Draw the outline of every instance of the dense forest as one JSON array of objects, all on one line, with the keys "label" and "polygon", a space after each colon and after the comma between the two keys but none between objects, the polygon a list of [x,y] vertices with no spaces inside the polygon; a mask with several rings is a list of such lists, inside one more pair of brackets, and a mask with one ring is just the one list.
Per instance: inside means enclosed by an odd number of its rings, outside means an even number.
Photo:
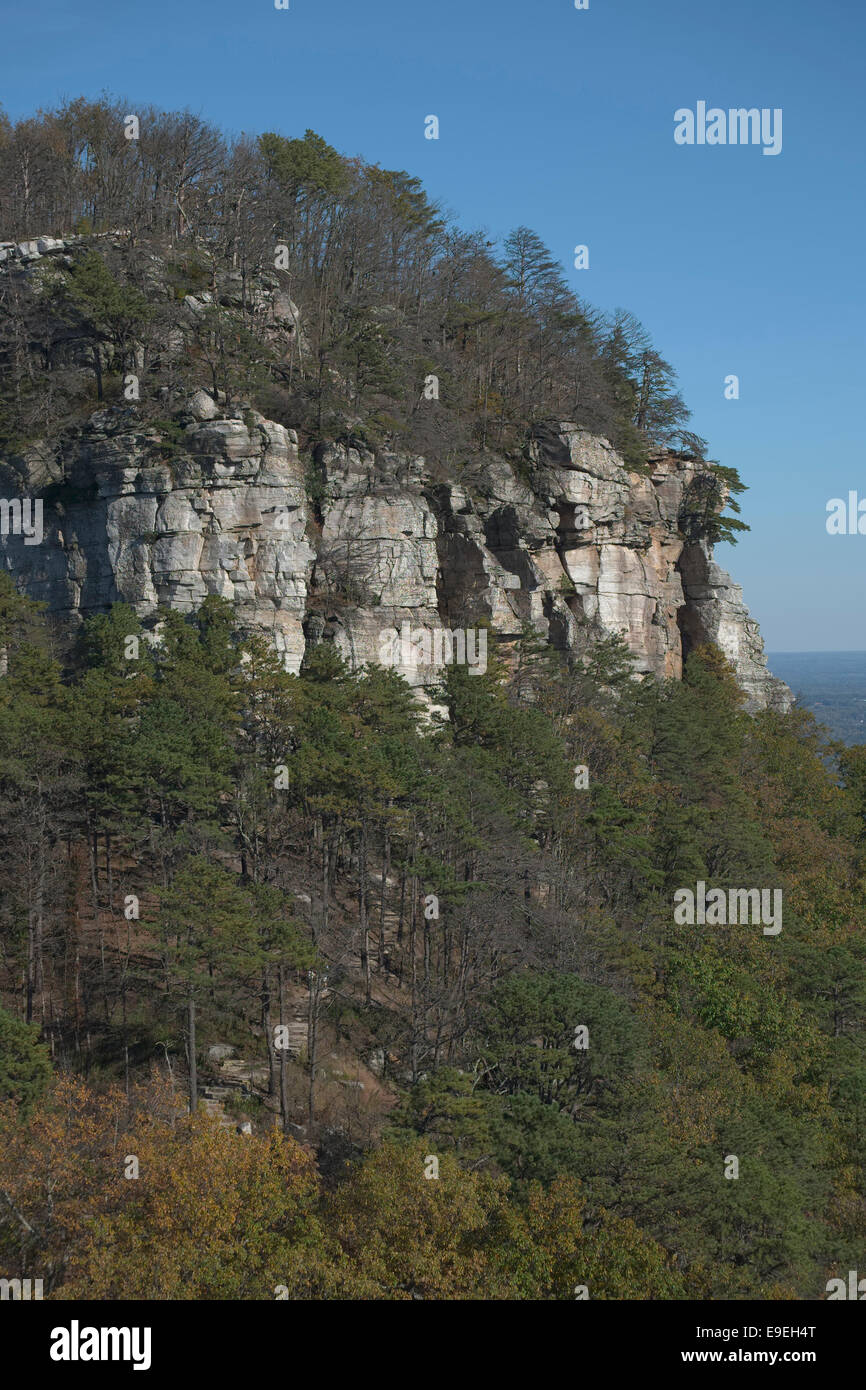
[{"label": "dense forest", "polygon": [[[866,1232],[865,748],[833,744],[805,712],[747,714],[733,674],[715,647],[696,647],[680,681],[635,680],[620,639],[588,640],[581,652],[554,652],[531,631],[501,650],[492,631],[486,673],[446,667],[432,710],[391,669],[348,669],[330,643],[311,644],[297,676],[215,596],[190,615],[164,609],[157,633],[125,605],[89,617],[72,640],[0,574],[0,1264],[7,1277],[42,1278],[49,1298],[392,1299],[814,1299],[857,1262]],[[2,235],[70,238],[63,254],[0,269],[0,442],[7,477],[21,480],[102,406],[135,412],[172,443],[177,409],[198,386],[296,428],[303,451],[334,437],[430,454],[445,470],[478,469],[494,449],[531,465],[531,431],[565,418],[609,437],[636,471],[658,444],[703,454],[668,366],[630,315],[608,320],[577,301],[543,244],[523,227],[499,247],[456,228],[411,176],[341,157],[317,136],[226,139],[195,116],[140,110],[131,140],[128,107],[107,99],[0,125]],[[673,894],[697,883],[782,890],[785,927],[676,924]],[[731,469],[715,467],[718,491],[701,499],[701,531],[713,540],[743,525],[717,511],[741,487]],[[274,295],[283,291],[292,305],[275,323]]]},{"label": "dense forest", "polygon": [[[6,1268],[44,1279],[58,1297],[91,1288],[100,1296],[267,1297],[281,1285],[294,1297],[569,1297],[586,1284],[594,1297],[817,1298],[838,1266],[847,1270],[863,1237],[864,1033],[862,897],[866,771],[862,748],[838,752],[845,789],[808,714],[742,714],[740,692],[713,648],[693,653],[683,682],[633,682],[616,639],[573,668],[528,638],[511,673],[494,659],[483,677],[449,667],[441,695],[448,717],[432,727],[399,677],[379,668],[350,674],[325,644],[294,677],[254,638],[242,651],[223,603],[210,599],[193,621],[167,612],[162,644],[136,643],[136,615],[121,608],[86,623],[74,665],[60,669],[32,607],[6,584],[1,597],[5,673],[0,681],[3,1042],[0,1240]],[[775,938],[749,926],[685,928],[673,924],[672,893],[701,878],[714,885],[770,884],[784,888],[784,930]],[[204,1115],[180,1118],[213,1042],[234,1046],[258,1084],[238,1091],[236,1105],[257,1131],[247,1139]],[[307,1028],[296,1052],[268,1042],[299,1009]],[[739,1157],[739,1178],[725,1177],[728,1156]]]}]

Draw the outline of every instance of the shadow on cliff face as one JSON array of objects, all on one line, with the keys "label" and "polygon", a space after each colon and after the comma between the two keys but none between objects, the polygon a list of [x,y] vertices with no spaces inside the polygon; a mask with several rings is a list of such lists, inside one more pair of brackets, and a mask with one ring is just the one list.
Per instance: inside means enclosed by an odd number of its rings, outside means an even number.
[{"label": "shadow on cliff face", "polygon": [[81,498],[72,487],[66,492],[62,483],[44,490],[43,538],[38,545],[27,545],[21,536],[13,535],[4,538],[0,563],[12,574],[19,589],[30,597],[46,604],[50,613],[60,622],[80,620],[97,611],[104,611],[121,597],[117,589],[110,557],[106,510],[93,493]]},{"label": "shadow on cliff face", "polygon": [[696,597],[705,597],[708,589],[710,557],[701,544],[686,544],[676,566],[681,579],[685,603],[677,609],[676,619],[681,639],[681,651],[683,666],[692,651],[697,647],[712,640],[692,600]]},{"label": "shadow on cliff face", "polygon": [[488,599],[490,579],[485,569],[481,552],[472,539],[455,532],[441,532],[436,542],[439,561],[436,580],[438,610],[444,621],[464,623],[489,618],[489,604]]},{"label": "shadow on cliff face", "polygon": [[681,652],[683,667],[694,649],[703,644],[707,643],[709,639],[700,621],[694,613],[688,606],[684,606],[677,610],[677,623],[681,637]]},{"label": "shadow on cliff face", "polygon": [[558,422],[536,422],[532,429],[532,444],[539,464],[549,467],[571,468],[573,466],[570,447],[562,432],[562,425]]}]

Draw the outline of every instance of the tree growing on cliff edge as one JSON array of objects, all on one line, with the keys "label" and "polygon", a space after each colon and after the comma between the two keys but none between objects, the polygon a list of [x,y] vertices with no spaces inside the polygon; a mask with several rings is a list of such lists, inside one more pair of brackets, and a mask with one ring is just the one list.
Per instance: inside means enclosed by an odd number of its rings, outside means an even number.
[{"label": "tree growing on cliff edge", "polygon": [[66,274],[58,277],[52,284],[50,293],[57,311],[80,341],[89,344],[99,402],[103,400],[103,344],[107,344],[117,356],[117,364],[120,370],[132,365],[130,354],[133,337],[150,315],[147,301],[141,292],[113,276],[104,260],[96,251],[91,249],[74,262]]},{"label": "tree growing on cliff edge", "polygon": [[[750,529],[747,524],[738,519],[741,508],[736,497],[747,489],[736,470],[713,462],[703,471],[697,474],[684,491],[678,518],[678,526],[687,540],[704,540],[711,546],[721,542],[735,544],[738,535]],[[737,515],[729,516],[724,514],[726,506]]]},{"label": "tree growing on cliff edge", "polygon": [[[431,201],[417,176],[342,156],[311,129],[297,139],[273,132],[230,140],[190,112],[139,111],[140,139],[123,138],[126,106],[105,96],[94,103],[81,99],[4,128],[0,142],[0,203],[14,237],[81,234],[83,241],[47,296],[44,264],[1,292],[11,321],[0,329],[0,436],[20,444],[53,433],[90,403],[75,398],[82,349],[89,354],[99,401],[105,392],[104,371],[128,364],[133,343],[147,359],[137,409],[143,418],[162,418],[166,406],[201,386],[248,398],[265,413],[316,437],[352,430],[375,444],[411,448],[448,467],[494,447],[521,458],[531,426],[540,419],[570,420],[610,438],[632,467],[641,467],[651,446],[679,441],[700,451],[670,368],[631,315],[608,321],[571,292],[561,265],[532,230],[518,226],[499,249],[482,232],[463,232]],[[302,311],[305,351],[298,357],[296,328],[276,306],[288,294]],[[441,383],[435,403],[422,393],[430,375]],[[182,269],[195,263],[206,268],[205,283]]]}]

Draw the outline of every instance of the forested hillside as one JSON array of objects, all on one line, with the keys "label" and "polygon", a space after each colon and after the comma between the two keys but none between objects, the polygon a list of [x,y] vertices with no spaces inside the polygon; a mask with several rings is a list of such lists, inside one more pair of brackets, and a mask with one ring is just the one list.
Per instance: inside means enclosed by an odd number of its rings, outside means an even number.
[{"label": "forested hillside", "polygon": [[[866,1116],[864,877],[866,774],[865,748],[831,744],[804,711],[745,713],[743,692],[716,646],[695,644],[680,679],[637,679],[622,641],[590,632],[577,650],[557,650],[530,627],[507,644],[490,627],[486,671],[451,664],[426,702],[388,667],[349,668],[329,641],[309,642],[297,674],[215,594],[188,614],[164,607],[154,624],[119,602],[65,632],[1,573],[0,594],[0,1264],[8,1277],[42,1278],[49,1298],[296,1299],[817,1299],[863,1255]],[[610,439],[640,477],[659,444],[703,458],[670,369],[628,314],[609,322],[576,300],[547,250],[523,227],[500,248],[455,227],[410,175],[343,158],[316,136],[227,140],[194,116],[138,111],[139,136],[126,139],[127,107],[106,100],[0,125],[0,196],[7,247],[0,273],[0,442],[8,487],[35,481],[67,506],[91,484],[57,471],[64,447],[100,408],[128,413],[153,430],[155,455],[171,464],[181,452],[177,413],[194,390],[297,430],[312,510],[322,503],[313,450],[324,441],[428,455],[445,479],[481,479],[496,453],[530,475],[532,437],[563,418]],[[677,922],[674,894],[696,887],[782,891],[783,928]],[[720,511],[741,487],[732,469],[709,465],[683,524],[709,543],[742,525]],[[37,236],[64,244],[27,250]]]},{"label": "forested hillside", "polygon": [[[2,773],[4,1118],[1,1156],[4,1266],[47,1277],[52,1294],[95,1289],[101,1296],[267,1297],[282,1284],[296,1297],[568,1297],[583,1283],[598,1297],[817,1297],[837,1267],[848,1269],[863,1235],[863,836],[866,780],[859,749],[842,755],[848,791],[826,769],[821,742],[807,715],[743,715],[737,688],[711,649],[692,656],[683,682],[634,684],[612,643],[584,669],[568,669],[528,640],[510,677],[496,661],[483,677],[450,668],[441,695],[449,718],[431,729],[400,679],[381,669],[351,675],[321,646],[298,678],[287,674],[262,644],[239,650],[225,606],[210,600],[192,622],[167,614],[163,646],[128,658],[137,620],[123,609],[87,624],[74,667],[61,671],[28,604],[5,586],[2,613],[6,669],[0,685]],[[700,878],[714,885],[771,884],[785,889],[784,929],[774,938],[753,927],[675,926],[673,891]],[[253,1122],[251,1140],[203,1115],[181,1122],[193,1055],[202,1080],[220,1079],[214,1042],[243,1058],[235,1113]],[[294,1016],[305,1023],[296,1051],[267,1046],[274,1029]],[[140,1177],[124,1181],[128,1155],[138,1155]],[[727,1156],[739,1157],[739,1179],[725,1179]]]}]

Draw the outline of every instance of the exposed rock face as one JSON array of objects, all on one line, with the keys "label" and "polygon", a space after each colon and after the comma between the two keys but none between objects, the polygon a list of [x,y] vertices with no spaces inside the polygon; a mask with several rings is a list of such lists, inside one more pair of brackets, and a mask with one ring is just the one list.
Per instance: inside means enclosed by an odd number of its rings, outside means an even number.
[{"label": "exposed rock face", "polygon": [[[161,604],[192,610],[210,593],[231,599],[244,626],[269,630],[292,671],[299,668],[307,640],[332,639],[354,665],[388,659],[390,633],[470,628],[486,620],[502,638],[516,637],[528,623],[558,648],[576,648],[580,629],[622,633],[639,672],[679,678],[690,645],[715,640],[733,663],[751,708],[788,706],[791,693],[766,670],[760,635],[743,604],[740,588],[715,564],[704,541],[686,541],[677,526],[685,491],[701,465],[681,455],[658,453],[648,478],[628,471],[609,443],[567,424],[538,436],[525,478],[502,459],[492,459],[476,484],[433,481],[423,459],[331,445],[320,448],[314,461],[316,506],[309,501],[295,434],[251,411],[228,418],[204,391],[188,403],[181,443],[166,452],[153,432],[130,430],[120,411],[95,414],[65,466],[65,482],[46,494],[43,543],[33,546],[10,534],[2,544],[3,562],[24,589],[73,622],[122,599],[146,618]],[[393,663],[416,687],[429,684],[436,672],[422,653],[405,662],[406,646],[393,648]]]},{"label": "exposed rock face", "polygon": [[304,652],[303,620],[314,552],[306,534],[308,516],[303,474],[294,433],[249,411],[246,419],[212,419],[214,402],[194,397],[190,413],[206,417],[192,420],[184,430],[183,453],[169,460],[152,433],[117,433],[109,410],[93,416],[53,507],[45,507],[43,543],[27,546],[23,537],[10,535],[4,540],[4,561],[22,587],[59,616],[77,620],[120,600],[129,603],[145,619],[162,603],[186,612],[198,607],[209,594],[220,594],[235,603],[242,624],[270,631],[288,666],[297,671]]},{"label": "exposed rock face", "polygon": [[758,623],[751,618],[742,598],[742,589],[714,561],[706,543],[686,545],[680,563],[680,567],[686,603],[680,615],[684,655],[695,645],[705,641],[715,642],[734,667],[740,684],[746,693],[749,707],[787,709],[793,701],[789,688],[768,672]]},{"label": "exposed rock face", "polygon": [[75,237],[63,238],[41,237],[37,239],[19,243],[7,242],[0,242],[0,264],[5,263],[27,265],[44,256],[62,252],[70,248],[82,238]]},{"label": "exposed rock face", "polygon": [[[316,461],[323,485],[322,528],[315,584],[324,604],[326,621],[307,625],[311,635],[330,637],[353,665],[390,659],[382,644],[386,634],[400,630],[405,622],[430,630],[443,626],[438,610],[438,521],[424,490],[425,478],[422,459],[387,454],[377,459],[371,454],[335,445],[319,450]],[[396,660],[395,667],[413,685],[424,685],[435,673],[419,663],[403,664]]]}]

